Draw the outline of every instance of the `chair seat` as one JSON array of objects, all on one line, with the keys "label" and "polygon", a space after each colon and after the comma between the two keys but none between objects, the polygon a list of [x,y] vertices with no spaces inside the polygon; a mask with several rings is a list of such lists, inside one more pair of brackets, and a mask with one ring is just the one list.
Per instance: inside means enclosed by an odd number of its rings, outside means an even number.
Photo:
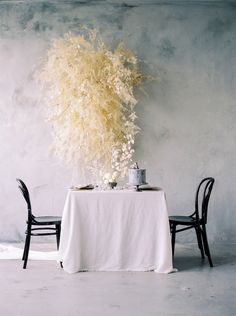
[{"label": "chair seat", "polygon": [[61,218],[62,220],[61,216],[36,216],[38,217],[34,217],[35,223],[34,222],[31,224],[36,225],[37,225],[37,223],[40,225],[53,225],[60,224],[61,222]]},{"label": "chair seat", "polygon": [[177,224],[188,225],[192,225],[196,223],[196,219],[192,217],[188,216],[169,216],[169,221],[171,222],[175,222]]}]

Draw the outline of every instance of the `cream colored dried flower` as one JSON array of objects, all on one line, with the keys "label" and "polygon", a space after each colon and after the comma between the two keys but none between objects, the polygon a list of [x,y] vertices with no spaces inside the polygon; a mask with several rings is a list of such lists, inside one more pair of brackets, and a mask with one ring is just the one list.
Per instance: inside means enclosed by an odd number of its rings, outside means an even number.
[{"label": "cream colored dried flower", "polygon": [[69,164],[76,166],[81,162],[93,171],[99,170],[100,177],[104,180],[104,175],[109,174],[109,179],[116,180],[123,178],[132,159],[135,136],[139,129],[134,122],[137,117],[133,109],[137,101],[134,95],[134,87],[140,84],[144,78],[139,71],[137,57],[125,48],[123,44],[119,44],[114,51],[108,49],[102,40],[98,38],[96,31],[87,30],[85,35],[75,35],[68,33],[62,38],[54,40],[48,52],[44,68],[40,77],[43,82],[49,84],[48,103],[48,118],[53,126],[54,146],[55,154],[65,159]]}]

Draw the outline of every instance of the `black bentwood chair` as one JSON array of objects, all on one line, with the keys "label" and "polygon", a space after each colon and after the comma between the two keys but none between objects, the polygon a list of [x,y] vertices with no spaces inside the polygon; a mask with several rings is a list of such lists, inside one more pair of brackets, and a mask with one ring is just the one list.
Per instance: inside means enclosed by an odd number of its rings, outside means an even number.
[{"label": "black bentwood chair", "polygon": [[[29,192],[24,182],[20,179],[15,179],[18,183],[19,188],[27,204],[28,214],[28,220],[26,221],[27,225],[27,229],[25,233],[26,235],[24,250],[22,260],[24,260],[23,269],[26,269],[27,264],[30,245],[31,236],[43,236],[56,235],[57,249],[59,248],[60,239],[61,223],[61,216],[41,216],[35,217],[32,213],[30,198]],[[37,225],[39,227],[32,228]],[[56,227],[49,227],[53,225]]]},{"label": "black bentwood chair", "polygon": [[[175,237],[177,232],[179,232],[190,229],[194,228],[196,232],[198,244],[199,250],[200,248],[202,258],[204,258],[204,252],[208,258],[210,267],[214,267],[212,261],[208,244],[207,237],[206,229],[208,209],[208,205],[211,193],[215,181],[212,177],[207,177],[202,180],[199,185],[196,192],[195,203],[195,209],[194,213],[189,216],[169,216],[170,227],[171,231],[172,239],[172,253],[174,258],[175,241]],[[187,226],[177,230],[176,228],[178,225]]]}]

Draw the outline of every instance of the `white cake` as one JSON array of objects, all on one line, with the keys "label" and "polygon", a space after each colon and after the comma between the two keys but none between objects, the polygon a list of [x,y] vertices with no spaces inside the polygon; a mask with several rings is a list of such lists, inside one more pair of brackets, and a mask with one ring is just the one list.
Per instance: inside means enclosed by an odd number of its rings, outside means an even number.
[{"label": "white cake", "polygon": [[129,169],[129,185],[135,185],[133,186],[139,185],[146,184],[146,169],[138,169],[132,168],[134,169]]}]

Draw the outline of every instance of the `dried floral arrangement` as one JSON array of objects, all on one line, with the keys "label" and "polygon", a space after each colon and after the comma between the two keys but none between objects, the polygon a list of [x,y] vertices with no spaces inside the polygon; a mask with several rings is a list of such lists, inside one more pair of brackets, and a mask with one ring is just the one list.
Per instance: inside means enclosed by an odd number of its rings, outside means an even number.
[{"label": "dried floral arrangement", "polygon": [[67,163],[75,166],[81,164],[97,175],[105,183],[119,180],[125,177],[134,152],[133,148],[136,134],[139,129],[135,123],[136,117],[134,107],[137,101],[134,95],[134,87],[138,85],[146,78],[138,71],[138,60],[134,53],[127,50],[121,42],[114,50],[110,50],[100,38],[95,30],[85,30],[82,35],[67,34],[62,38],[54,40],[48,51],[47,58],[40,79],[49,86],[47,99],[48,109],[48,117],[53,127],[54,150],[56,155],[65,159]]}]

